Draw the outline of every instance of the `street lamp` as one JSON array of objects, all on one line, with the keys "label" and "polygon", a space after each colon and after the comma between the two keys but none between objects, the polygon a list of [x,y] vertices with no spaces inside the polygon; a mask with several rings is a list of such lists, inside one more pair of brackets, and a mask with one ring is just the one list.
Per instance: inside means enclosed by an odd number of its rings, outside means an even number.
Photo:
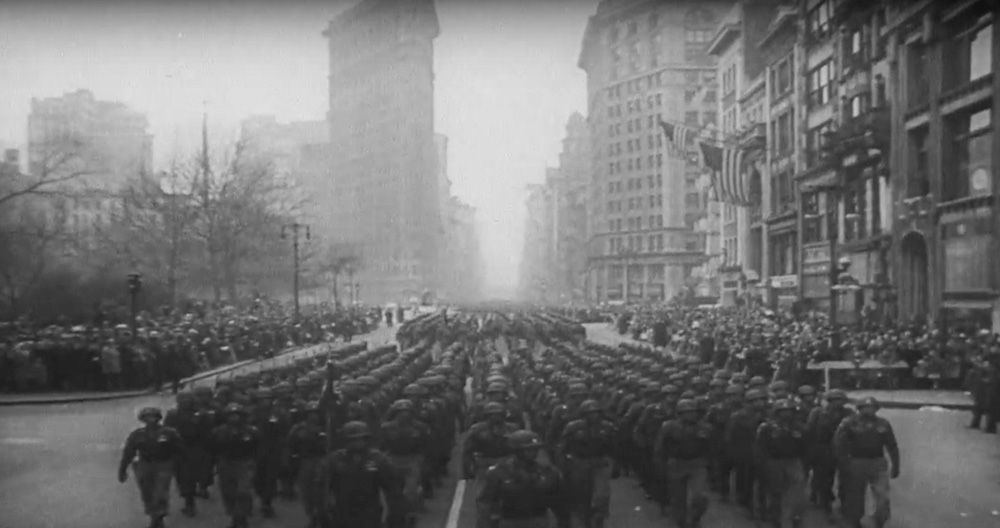
[{"label": "street lamp", "polygon": [[287,239],[287,231],[291,229],[293,242],[293,268],[294,266],[293,279],[294,313],[296,319],[298,319],[300,314],[299,289],[300,262],[299,261],[299,236],[300,230],[304,230],[306,241],[311,239],[310,229],[308,225],[302,224],[297,222],[293,222],[282,226],[281,235],[282,240]]},{"label": "street lamp", "polygon": [[142,286],[142,275],[137,272],[132,272],[127,275],[127,286],[130,297],[130,323],[132,338],[135,339],[137,334],[136,322],[137,316],[137,296]]}]

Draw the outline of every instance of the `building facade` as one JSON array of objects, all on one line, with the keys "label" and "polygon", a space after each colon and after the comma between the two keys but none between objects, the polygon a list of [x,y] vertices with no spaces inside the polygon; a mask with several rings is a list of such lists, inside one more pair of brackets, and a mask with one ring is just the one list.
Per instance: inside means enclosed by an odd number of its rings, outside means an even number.
[{"label": "building facade", "polygon": [[588,23],[578,64],[588,75],[588,124],[590,129],[591,185],[588,200],[588,299],[599,302],[652,302],[666,300],[692,287],[692,271],[705,263],[705,234],[694,229],[708,212],[698,186],[701,170],[696,159],[667,155],[659,119],[697,129],[716,121],[716,103],[696,99],[702,84],[715,83],[716,69],[705,49],[722,15],[733,3],[718,1],[661,2],[637,0],[604,0]]},{"label": "building facade", "polygon": [[329,107],[327,118],[330,129],[331,150],[329,154],[328,187],[321,200],[328,206],[323,220],[333,226],[340,241],[355,244],[362,249],[362,268],[358,278],[364,284],[364,302],[402,302],[422,295],[438,286],[439,257],[445,245],[433,124],[433,42],[440,30],[433,1],[365,0],[332,20],[324,33],[330,50]]},{"label": "building facade", "polygon": [[525,216],[522,255],[519,272],[518,297],[524,301],[541,304],[549,304],[556,303],[558,299],[554,292],[554,281],[556,265],[554,261],[554,231],[555,219],[552,195],[547,184],[531,184],[526,187]]},{"label": "building facade", "polygon": [[66,231],[72,234],[73,244],[81,247],[92,245],[98,229],[109,222],[117,203],[115,196],[125,185],[152,171],[152,136],[148,131],[147,117],[121,103],[97,100],[89,90],[79,90],[59,97],[32,99],[28,122],[27,173],[36,181],[66,180],[58,185],[64,193],[46,204],[49,219],[64,222]]},{"label": "building facade", "polygon": [[[890,115],[891,147],[888,158],[893,185],[890,192],[896,214],[890,217],[892,242],[888,251],[893,281],[890,300],[895,300],[900,318],[935,322],[942,326],[972,326],[1000,328],[1000,267],[996,264],[1000,249],[1000,215],[996,199],[1000,176],[995,158],[1000,150],[1000,137],[994,132],[1000,95],[1000,38],[997,31],[1000,4],[984,0],[965,2],[930,1],[890,5],[884,18],[876,12],[875,20],[886,23],[880,28],[887,62],[888,95],[892,100]],[[855,19],[849,7],[859,2],[849,2],[839,14],[848,24]]]}]

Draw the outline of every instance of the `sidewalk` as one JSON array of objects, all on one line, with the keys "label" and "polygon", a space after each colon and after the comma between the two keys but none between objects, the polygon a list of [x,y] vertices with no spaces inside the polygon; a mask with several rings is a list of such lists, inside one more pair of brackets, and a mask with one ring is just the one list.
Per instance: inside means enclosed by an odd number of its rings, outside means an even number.
[{"label": "sidewalk", "polygon": [[[289,363],[301,358],[310,357],[326,352],[329,347],[338,347],[344,343],[325,343],[294,349],[264,360],[247,360],[219,367],[181,380],[181,386],[188,389],[202,385],[214,386],[215,378],[221,375],[235,376],[258,371]],[[0,394],[0,406],[33,405],[70,403],[111,400],[128,398],[153,394],[152,390],[134,390],[132,391],[104,392],[22,393]],[[352,342],[366,341],[371,348],[395,342],[396,326],[389,328],[381,326],[372,332],[355,336]],[[163,384],[159,390],[165,391],[170,389],[170,384]]]},{"label": "sidewalk", "polygon": [[[879,401],[882,408],[893,409],[919,409],[925,407],[938,407],[955,410],[972,410],[972,398],[968,393],[957,391],[913,390],[854,390],[847,391],[850,398],[856,400],[867,397],[874,397]],[[587,339],[597,343],[613,346],[624,343],[650,346],[648,342],[632,340],[629,335],[623,336],[618,334],[616,330],[606,323],[591,323],[584,325],[587,331]]]}]

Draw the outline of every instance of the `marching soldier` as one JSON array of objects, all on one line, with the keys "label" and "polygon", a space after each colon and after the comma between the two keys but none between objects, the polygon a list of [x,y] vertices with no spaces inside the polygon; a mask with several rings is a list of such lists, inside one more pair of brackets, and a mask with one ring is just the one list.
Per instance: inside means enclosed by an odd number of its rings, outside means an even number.
[{"label": "marching soldier", "polygon": [[203,416],[197,411],[195,398],[193,394],[188,392],[179,392],[176,397],[177,408],[169,410],[163,424],[177,431],[181,439],[181,451],[177,459],[175,470],[178,488],[185,504],[181,511],[185,515],[190,517],[196,514],[195,498],[198,486],[199,473],[205,465],[210,465],[211,461],[208,449],[208,438],[207,434],[211,430],[206,428]]},{"label": "marching soldier", "polygon": [[834,434],[843,420],[852,415],[853,411],[846,407],[847,397],[842,390],[832,390],[825,393],[826,406],[813,408],[806,424],[807,457],[813,470],[813,477],[811,481],[811,495],[814,495],[817,503],[828,514],[832,513],[833,491],[833,483],[838,470],[838,465],[833,446]]},{"label": "marching soldier", "polygon": [[677,525],[682,528],[697,527],[708,506],[707,491],[707,463],[710,450],[711,429],[708,423],[698,420],[698,410],[693,400],[683,399],[676,404],[676,418],[665,422],[659,432],[656,444],[658,460],[665,460],[671,506]]},{"label": "marching soldier", "polygon": [[563,483],[558,469],[537,459],[543,443],[535,433],[525,430],[520,430],[510,434],[509,445],[514,454],[489,469],[485,476],[485,483],[478,497],[477,505],[486,508],[489,515],[487,528],[549,528],[549,511],[555,515],[559,528],[568,528],[569,524],[565,506]]},{"label": "marching soldier", "polygon": [[710,471],[709,480],[714,489],[721,495],[723,501],[728,501],[730,494],[730,479],[733,468],[733,462],[727,454],[724,436],[727,424],[733,412],[738,409],[743,397],[743,388],[736,385],[730,385],[725,388],[725,398],[715,404],[711,405],[705,419],[712,429],[712,454],[709,466]]},{"label": "marching soldier", "polygon": [[298,479],[299,492],[309,523],[308,528],[320,528],[324,514],[323,505],[323,482],[320,470],[320,463],[325,455],[327,447],[327,437],[325,426],[322,422],[322,413],[317,403],[311,403],[306,406],[303,421],[295,425],[290,432],[288,439],[289,454],[294,460],[293,466],[298,468]]},{"label": "marching soldier", "polygon": [[616,453],[615,442],[617,434],[613,423],[603,419],[601,406],[596,400],[585,400],[580,407],[581,418],[567,424],[557,449],[556,457],[565,477],[570,499],[569,510],[571,523],[582,528],[603,528],[609,512],[610,492],[610,479],[617,477],[618,468],[612,459]]},{"label": "marching soldier", "polygon": [[157,407],[147,407],[138,412],[138,418],[145,425],[131,432],[126,439],[118,471],[118,479],[120,483],[126,482],[128,477],[127,470],[131,463],[144,505],[146,514],[150,517],[150,528],[162,528],[169,508],[169,492],[175,464],[182,451],[182,441],[178,432],[172,428],[160,424],[162,413]]},{"label": "marching soldier", "polygon": [[431,432],[427,425],[413,418],[414,406],[412,400],[402,399],[393,403],[389,410],[390,419],[382,424],[379,444],[403,481],[402,498],[404,502],[403,513],[407,527],[416,526],[416,514],[421,505],[421,486],[425,469],[426,456],[430,449]]},{"label": "marching soldier", "polygon": [[257,396],[258,404],[255,410],[254,423],[256,428],[260,434],[260,441],[255,470],[254,488],[261,501],[261,513],[266,518],[272,518],[275,514],[272,503],[278,488],[278,480],[282,462],[283,441],[287,438],[289,427],[285,419],[275,409],[272,400],[272,392],[268,389],[260,389]]},{"label": "marching soldier", "polygon": [[760,425],[757,431],[755,447],[760,465],[764,475],[767,503],[770,508],[768,515],[772,521],[777,520],[780,528],[796,528],[800,525],[805,505],[804,489],[805,477],[801,461],[805,454],[804,425],[796,421],[796,407],[794,402],[789,399],[776,401],[773,407],[773,417]]},{"label": "marching soldier", "polygon": [[[476,495],[478,498],[485,483],[485,474],[490,467],[509,455],[511,451],[508,436],[516,431],[516,427],[505,421],[506,410],[498,402],[491,402],[484,406],[484,414],[487,420],[473,424],[465,438],[462,455],[464,479],[476,479]],[[483,504],[477,504],[477,528],[490,528],[489,505]]]},{"label": "marching soldier", "polygon": [[225,423],[215,428],[212,433],[211,443],[217,462],[220,490],[226,511],[232,520],[231,528],[247,528],[253,502],[254,462],[258,454],[260,442],[260,432],[248,422],[245,409],[239,403],[232,403],[225,408]]},{"label": "marching soldier", "polygon": [[[880,528],[888,521],[890,514],[889,489],[889,478],[896,479],[900,473],[900,454],[893,430],[889,422],[876,414],[879,407],[876,398],[865,398],[858,405],[859,414],[844,419],[836,430],[834,440],[835,452],[841,461],[843,484],[843,515],[852,528],[858,528],[864,513],[866,491],[870,487],[874,496],[875,508],[873,515],[875,527]],[[889,461],[884,457],[888,453]]]},{"label": "marching soldier", "polygon": [[388,509],[389,528],[400,527],[399,491],[400,487],[396,473],[388,459],[384,454],[371,446],[372,432],[366,422],[352,421],[345,424],[341,430],[341,435],[346,443],[344,448],[327,455],[322,464],[321,477],[328,485],[329,496],[332,501],[328,514],[333,526],[357,528],[381,528],[383,515],[381,496],[385,497]]},{"label": "marching soldier", "polygon": [[745,406],[731,415],[725,434],[725,439],[727,454],[736,466],[735,488],[738,502],[752,513],[763,512],[760,494],[755,493],[755,486],[760,482],[753,450],[757,429],[764,420],[767,403],[767,395],[759,389],[750,389],[745,394]]}]

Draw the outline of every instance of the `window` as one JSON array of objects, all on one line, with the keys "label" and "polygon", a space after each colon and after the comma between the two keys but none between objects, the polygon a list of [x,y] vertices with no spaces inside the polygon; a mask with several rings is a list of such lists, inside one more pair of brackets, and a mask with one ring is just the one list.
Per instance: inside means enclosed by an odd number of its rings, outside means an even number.
[{"label": "window", "polygon": [[943,174],[943,196],[946,201],[973,195],[990,193],[992,174],[992,135],[991,110],[989,107],[965,113],[949,123],[950,136],[953,140],[945,167],[952,167]]},{"label": "window", "polygon": [[703,114],[702,123],[705,125],[712,124],[713,126],[716,122],[717,116],[716,112],[708,111]]},{"label": "window", "polygon": [[952,89],[984,77],[992,72],[993,48],[993,19],[991,13],[979,11],[965,16],[955,24],[952,30],[954,36],[948,41],[944,52],[948,58],[945,62],[945,89]]},{"label": "window", "polygon": [[776,215],[788,212],[794,208],[794,199],[792,183],[792,174],[786,170],[777,173],[771,176],[771,196],[772,214]]},{"label": "window", "polygon": [[907,83],[908,109],[915,109],[923,106],[927,104],[929,100],[928,59],[928,53],[927,46],[921,43],[917,43],[907,47]]},{"label": "window", "polygon": [[698,111],[686,111],[685,114],[685,118],[684,120],[686,125],[697,126],[699,122],[698,115]]},{"label": "window", "polygon": [[818,162],[822,157],[824,149],[828,141],[828,134],[832,129],[832,122],[827,122],[808,131],[806,136],[807,162],[810,166]]},{"label": "window", "polygon": [[770,275],[774,276],[790,275],[797,273],[797,265],[796,234],[793,232],[772,236],[771,243]]},{"label": "window", "polygon": [[845,118],[854,118],[859,116],[866,112],[870,107],[870,93],[861,93],[849,99],[844,105]]},{"label": "window", "polygon": [[866,227],[867,199],[864,179],[858,179],[844,190],[842,197],[844,208],[844,238],[849,241],[854,240],[860,240],[867,237]]},{"label": "window", "polygon": [[833,9],[832,0],[823,0],[810,11],[807,15],[807,30],[808,34],[814,42],[826,36],[830,28],[830,21]]},{"label": "window", "polygon": [[825,212],[821,207],[820,200],[821,193],[812,192],[802,194],[803,232],[803,242],[808,243],[819,242],[824,240],[822,229],[823,223],[826,217]]},{"label": "window", "polygon": [[777,98],[785,95],[792,90],[792,58],[790,56],[776,63],[771,69],[771,79],[772,97]]},{"label": "window", "polygon": [[807,78],[808,94],[808,102],[811,107],[818,107],[824,105],[830,101],[831,97],[831,81],[833,77],[832,60],[828,60],[809,73]]},{"label": "window", "polygon": [[793,111],[789,110],[778,117],[772,124],[773,152],[779,155],[786,155],[791,153],[794,148],[794,126]]}]

